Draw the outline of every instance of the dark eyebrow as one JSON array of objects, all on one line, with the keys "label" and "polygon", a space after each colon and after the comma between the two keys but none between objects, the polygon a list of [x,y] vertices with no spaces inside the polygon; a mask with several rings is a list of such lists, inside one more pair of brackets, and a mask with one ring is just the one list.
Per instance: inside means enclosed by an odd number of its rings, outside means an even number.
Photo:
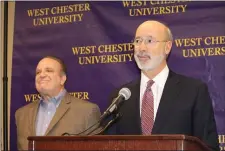
[{"label": "dark eyebrow", "polygon": [[[155,38],[152,36],[143,36],[149,38]],[[137,38],[143,38],[140,36],[136,36],[138,37],[134,37]]]},{"label": "dark eyebrow", "polygon": [[49,69],[54,70],[54,69],[50,67],[46,67],[45,69]]},{"label": "dark eyebrow", "polygon": [[35,72],[41,71],[39,70],[41,69],[36,69],[36,71]]},{"label": "dark eyebrow", "polygon": [[[43,70],[54,70],[54,69],[50,67],[47,67]],[[36,72],[38,72],[42,70],[40,69],[36,69],[35,73]]]}]

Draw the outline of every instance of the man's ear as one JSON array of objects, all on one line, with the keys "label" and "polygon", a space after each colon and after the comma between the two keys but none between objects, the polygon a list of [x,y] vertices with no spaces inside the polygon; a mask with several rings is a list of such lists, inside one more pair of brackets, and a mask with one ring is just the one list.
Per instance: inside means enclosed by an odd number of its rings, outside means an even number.
[{"label": "man's ear", "polygon": [[168,56],[172,48],[172,41],[169,41],[165,43],[167,44],[164,46],[166,46],[165,51],[165,52]]},{"label": "man's ear", "polygon": [[61,78],[61,83],[59,84],[64,85],[67,79],[66,75],[64,73]]}]

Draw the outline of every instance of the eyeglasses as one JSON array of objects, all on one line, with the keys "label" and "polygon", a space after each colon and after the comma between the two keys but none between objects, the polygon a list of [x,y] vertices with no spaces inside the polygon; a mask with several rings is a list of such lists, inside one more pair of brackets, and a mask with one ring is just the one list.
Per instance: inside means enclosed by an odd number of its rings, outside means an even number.
[{"label": "eyeglasses", "polygon": [[161,41],[155,40],[151,37],[141,38],[142,37],[139,37],[135,38],[133,42],[134,46],[140,46],[144,40],[144,44],[148,47],[152,46],[153,45],[158,42],[168,42],[168,40],[165,40]]}]

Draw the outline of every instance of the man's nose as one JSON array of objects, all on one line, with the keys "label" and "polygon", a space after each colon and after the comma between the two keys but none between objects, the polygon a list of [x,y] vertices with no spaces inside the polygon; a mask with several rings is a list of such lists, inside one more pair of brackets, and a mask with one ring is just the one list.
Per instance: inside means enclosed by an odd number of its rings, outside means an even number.
[{"label": "man's nose", "polygon": [[45,77],[46,76],[46,72],[41,72],[40,75],[40,77]]},{"label": "man's nose", "polygon": [[140,43],[139,50],[140,51],[146,51],[147,49],[147,47],[144,40]]}]

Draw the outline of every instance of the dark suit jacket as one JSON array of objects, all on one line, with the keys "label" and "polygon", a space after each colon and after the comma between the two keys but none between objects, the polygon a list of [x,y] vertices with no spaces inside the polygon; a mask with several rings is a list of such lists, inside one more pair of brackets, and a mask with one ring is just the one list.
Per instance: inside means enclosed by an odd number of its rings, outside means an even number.
[{"label": "dark suit jacket", "polygon": [[[57,109],[55,114],[52,119],[45,133],[45,136],[60,136],[64,133],[66,132],[70,134],[76,134],[81,132],[85,130],[97,122],[100,118],[100,112],[99,107],[95,104],[87,101],[81,100],[69,95],[67,92]],[[30,136],[35,136],[36,134],[36,119],[40,102],[41,101],[36,101],[20,108],[15,112],[17,131],[17,142],[18,150],[27,150],[28,148],[28,142],[27,137]],[[87,133],[94,129],[95,127],[86,132]]]},{"label": "dark suit jacket", "polygon": [[[170,71],[163,92],[155,120],[154,126],[151,134],[183,134],[197,137],[207,144],[210,147],[215,150],[219,150],[218,137],[211,100],[208,91],[206,84],[205,84],[200,81],[180,75]],[[129,135],[137,135],[142,133],[141,129],[140,108],[140,78],[136,80],[122,86],[130,89],[131,95],[130,99],[126,100],[119,110],[122,116],[113,126],[109,128],[106,134]],[[117,97],[119,89],[114,92],[111,99]]]}]

